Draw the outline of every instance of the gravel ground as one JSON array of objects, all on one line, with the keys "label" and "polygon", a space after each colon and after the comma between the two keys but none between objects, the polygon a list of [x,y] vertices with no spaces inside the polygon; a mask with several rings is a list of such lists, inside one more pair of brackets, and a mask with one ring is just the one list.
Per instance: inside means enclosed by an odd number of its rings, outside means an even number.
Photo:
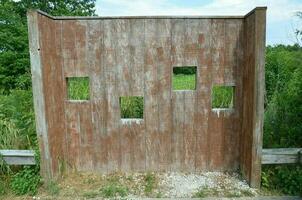
[{"label": "gravel ground", "polygon": [[219,196],[257,196],[257,191],[249,187],[247,183],[239,178],[238,174],[229,174],[218,172],[210,172],[197,174],[179,173],[173,173],[160,174],[159,186],[164,197],[191,197],[199,191],[203,190],[211,194]]}]

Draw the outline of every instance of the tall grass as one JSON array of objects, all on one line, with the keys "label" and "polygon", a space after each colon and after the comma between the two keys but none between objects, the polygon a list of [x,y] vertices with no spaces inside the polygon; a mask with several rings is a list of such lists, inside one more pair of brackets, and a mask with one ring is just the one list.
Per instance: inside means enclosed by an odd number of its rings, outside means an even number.
[{"label": "tall grass", "polygon": [[196,88],[196,75],[194,74],[174,74],[172,78],[172,82],[173,90],[195,90]]},{"label": "tall grass", "polygon": [[121,114],[121,118],[143,118],[144,103],[144,99],[143,97],[135,96],[122,96],[124,97],[120,97],[120,104]]},{"label": "tall grass", "polygon": [[212,89],[212,108],[231,108],[233,107],[234,91],[234,87],[230,86],[214,86]]},{"label": "tall grass", "polygon": [[87,77],[71,77],[67,79],[68,91],[68,99],[73,100],[89,100],[89,78]]},{"label": "tall grass", "polygon": [[28,137],[20,134],[20,130],[18,129],[13,121],[8,119],[0,119],[0,128],[1,132],[0,143],[0,149],[22,149],[24,145],[25,146],[30,146],[30,142]]},{"label": "tall grass", "polygon": [[31,91],[23,90],[14,90],[8,95],[0,95],[0,149],[30,149],[34,148],[37,144],[37,140],[35,127],[34,114],[33,108],[32,95]]}]

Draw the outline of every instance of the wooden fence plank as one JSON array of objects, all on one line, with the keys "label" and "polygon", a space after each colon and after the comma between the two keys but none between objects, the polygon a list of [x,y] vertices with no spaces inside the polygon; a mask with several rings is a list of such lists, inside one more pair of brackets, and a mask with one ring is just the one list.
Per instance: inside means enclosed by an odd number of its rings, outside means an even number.
[{"label": "wooden fence plank", "polygon": [[277,149],[263,149],[262,152],[262,164],[278,164],[297,163],[302,163],[301,155],[302,153],[302,148],[281,148]]},{"label": "wooden fence plank", "polygon": [[[262,164],[281,164],[294,163],[298,163],[298,162],[302,163],[302,148],[275,148],[271,149],[263,149],[262,152]],[[34,154],[35,156],[35,154],[33,150],[0,150],[0,154],[1,156],[7,164],[12,165],[31,165],[35,164]]]},{"label": "wooden fence plank", "polygon": [[0,150],[0,155],[3,159],[6,164],[11,165],[34,165],[36,164],[35,159],[35,152],[32,150]]}]

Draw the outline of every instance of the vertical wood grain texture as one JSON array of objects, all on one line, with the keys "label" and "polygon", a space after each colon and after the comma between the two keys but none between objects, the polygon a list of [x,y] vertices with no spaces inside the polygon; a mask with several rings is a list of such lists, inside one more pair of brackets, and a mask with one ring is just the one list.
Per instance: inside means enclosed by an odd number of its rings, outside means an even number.
[{"label": "vertical wood grain texture", "polygon": [[[170,102],[169,104],[170,93],[169,89],[171,84],[166,80],[170,80],[170,76],[168,73],[170,65],[170,49],[171,23],[169,19],[162,19],[158,20],[152,19],[145,19],[145,62],[144,66],[145,78],[145,89],[144,93],[145,99],[145,119],[146,141],[146,169],[153,170],[169,170],[171,158],[170,159],[171,143],[171,133],[169,129],[171,117],[166,113],[170,113]],[[168,116],[165,119],[159,114],[165,112],[164,116]]]},{"label": "vertical wood grain texture", "polygon": [[238,158],[239,160],[239,142],[241,123],[241,116],[239,111],[241,107],[241,95],[242,91],[241,87],[241,82],[242,76],[239,69],[243,66],[238,55],[243,55],[241,50],[242,48],[241,34],[242,20],[233,20],[225,20],[225,58],[224,79],[224,84],[234,86],[234,96],[233,105],[234,109],[226,116],[225,115],[223,123],[224,141],[223,156],[224,168],[231,170],[238,169],[239,165]]},{"label": "vertical wood grain texture", "polygon": [[79,163],[80,155],[80,122],[78,110],[78,104],[74,103],[67,103],[65,104],[66,122],[67,125],[66,130],[66,139],[67,141],[65,145],[67,145],[67,155],[68,155],[66,160],[68,165],[70,166],[71,170],[77,170],[80,166],[80,161]]},{"label": "vertical wood grain texture", "polygon": [[118,41],[118,34],[115,33],[121,28],[121,22],[118,20],[104,20],[104,24],[103,28],[104,34],[104,56],[103,65],[105,69],[106,93],[107,108],[106,112],[107,122],[107,132],[106,136],[107,144],[108,157],[107,164],[107,170],[108,172],[122,169],[121,168],[121,153],[120,144],[121,140],[119,128],[120,117],[118,85],[119,83],[117,71],[119,70],[118,67],[122,67],[116,63],[122,58],[116,56],[116,44]]},{"label": "vertical wood grain texture", "polygon": [[[171,141],[172,141],[171,152],[171,160],[172,164],[171,169],[177,171],[183,170],[184,164],[183,166],[184,159],[183,155],[184,145],[184,122],[185,110],[184,104],[185,96],[183,91],[172,91],[172,115],[173,119]],[[185,66],[184,56],[185,44],[185,38],[186,24],[185,19],[176,19],[171,22],[171,64],[171,68]],[[173,73],[173,69],[171,69],[171,73]],[[173,90],[173,88],[170,89]]]},{"label": "vertical wood grain texture", "polygon": [[[211,22],[211,32],[212,36],[211,45],[211,66],[208,73],[211,73],[212,82],[210,90],[212,91],[214,85],[224,85],[224,79],[225,59],[225,19],[213,19]],[[223,121],[224,123],[224,112],[218,114],[212,111],[212,108],[209,114],[208,128],[209,158],[209,168],[213,170],[223,170],[223,152],[225,143],[224,142]]]},{"label": "vertical wood grain texture", "polygon": [[107,156],[106,129],[106,114],[105,110],[107,109],[106,104],[106,83],[104,74],[106,69],[102,66],[104,53],[103,40],[103,21],[89,20],[87,23],[88,30],[86,36],[87,40],[88,56],[87,67],[89,68],[90,80],[91,107],[93,135],[93,142],[91,147],[94,149],[93,158],[93,165],[95,170],[107,171]]},{"label": "vertical wood grain texture", "polygon": [[205,171],[208,169],[209,153],[209,144],[208,140],[209,136],[208,127],[209,123],[209,114],[211,111],[211,89],[212,81],[211,83],[212,74],[208,72],[211,67],[212,60],[211,57],[211,47],[212,37],[211,30],[212,26],[211,20],[204,19],[200,20],[196,20],[199,22],[199,25],[194,32],[198,33],[198,43],[199,53],[196,55],[198,59],[197,81],[196,82],[196,101],[194,110],[196,115],[195,118],[194,125],[196,137],[195,160],[195,165],[196,171]]},{"label": "vertical wood grain texture", "polygon": [[40,36],[40,32],[41,20],[39,20],[39,15],[36,11],[30,10],[27,14],[28,25],[29,39],[30,60],[31,66],[32,81],[33,99],[35,112],[36,126],[36,130],[38,138],[41,154],[41,173],[44,178],[48,179],[52,176],[52,172],[51,168],[52,164],[51,156],[49,150],[49,148],[47,122],[45,111],[45,100],[43,84],[43,65],[41,59],[41,55],[40,51],[41,47]]},{"label": "vertical wood grain texture", "polygon": [[243,142],[241,149],[241,169],[245,178],[246,178],[252,187],[260,187],[261,175],[261,160],[262,142],[264,102],[264,64],[265,40],[266,8],[255,8],[245,19],[245,37],[246,39],[244,48],[245,52],[244,58],[246,57],[243,74],[243,110],[242,133],[241,141]]},{"label": "vertical wood grain texture", "polygon": [[266,9],[259,9],[255,11],[255,38],[256,36],[255,43],[255,79],[253,84],[255,89],[254,94],[255,92],[254,103],[254,108],[255,108],[253,116],[254,121],[253,130],[253,137],[252,158],[252,172],[250,184],[253,188],[254,187],[260,188],[261,178],[261,157],[262,151],[263,129],[264,105],[265,80],[265,74],[264,70],[265,64],[265,43],[266,21]]},{"label": "vertical wood grain texture", "polygon": [[[144,20],[132,19],[129,21],[130,25],[130,32],[128,38],[129,43],[128,48],[130,52],[130,70],[131,80],[130,84],[131,92],[130,96],[140,96],[144,97],[144,44],[145,36],[144,27],[145,23]],[[131,163],[131,171],[144,171],[146,166],[145,143],[145,122],[143,121],[140,123],[133,123],[127,128],[132,138],[131,153],[131,158],[129,162]]]},{"label": "vertical wood grain texture", "polygon": [[[261,8],[243,19],[219,18],[146,18],[86,19],[54,20],[36,12],[29,13],[29,22],[33,83],[37,83],[34,87],[36,118],[40,118],[37,127],[42,155],[44,171],[53,176],[58,171],[60,161],[66,161],[69,169],[84,171],[97,171],[108,173],[115,171],[234,171],[240,166],[245,176],[252,186],[257,187],[260,171],[259,167],[262,135],[263,99],[263,81],[265,13]],[[213,85],[222,85],[235,86],[234,106],[232,110],[217,112],[212,110],[211,99]],[[196,66],[196,90],[173,91],[172,86],[173,67]],[[119,100],[120,96],[144,96],[144,115],[142,120],[122,120]],[[89,77],[90,99],[81,101],[71,101],[67,99],[66,77]]]},{"label": "vertical wood grain texture", "polygon": [[65,142],[65,136],[64,132],[65,128],[64,118],[64,93],[62,67],[62,60],[60,59],[61,51],[61,23],[50,19],[47,17],[41,15],[39,16],[40,22],[41,32],[40,36],[41,44],[40,52],[41,50],[41,62],[43,66],[43,92],[48,95],[44,95],[45,105],[45,113],[47,122],[49,150],[52,158],[52,168],[53,176],[56,176],[58,171],[59,171],[60,161],[65,159],[64,155],[66,151],[63,145]]}]

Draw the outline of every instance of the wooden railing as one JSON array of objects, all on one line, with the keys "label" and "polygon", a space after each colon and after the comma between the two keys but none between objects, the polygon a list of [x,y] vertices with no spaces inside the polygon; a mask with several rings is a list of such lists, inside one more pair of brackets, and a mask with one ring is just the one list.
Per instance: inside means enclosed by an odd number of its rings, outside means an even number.
[{"label": "wooden railing", "polygon": [[[262,164],[280,164],[301,163],[302,165],[302,148],[275,148],[271,149],[263,149],[262,152]],[[35,165],[35,155],[34,151],[30,150],[0,150],[0,157],[2,157],[6,164],[11,165]]]},{"label": "wooden railing", "polygon": [[0,150],[0,159],[2,158],[6,164],[11,165],[34,165],[36,164],[35,157],[35,152],[31,150]]},{"label": "wooden railing", "polygon": [[298,163],[302,163],[302,148],[278,148],[274,149],[263,149],[262,152],[262,164],[281,164]]}]

